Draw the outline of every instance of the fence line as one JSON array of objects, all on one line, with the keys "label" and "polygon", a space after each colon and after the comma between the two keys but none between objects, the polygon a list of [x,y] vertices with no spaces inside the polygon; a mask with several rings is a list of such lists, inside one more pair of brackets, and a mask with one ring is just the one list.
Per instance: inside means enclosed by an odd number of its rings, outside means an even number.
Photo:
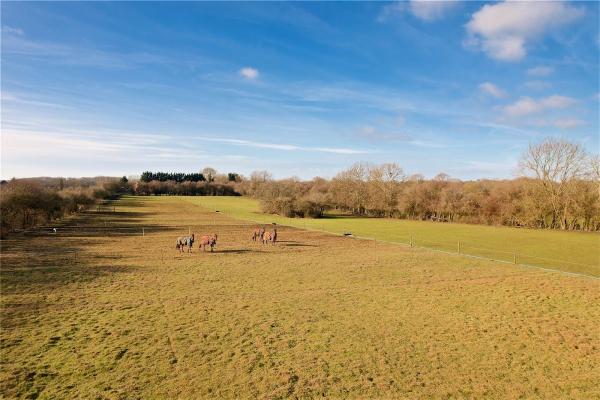
[{"label": "fence line", "polygon": [[[565,263],[590,268],[597,268],[600,266],[580,263],[570,261],[545,258],[520,253],[487,248],[482,248],[466,245],[464,241],[450,242],[446,243],[451,247],[459,243],[459,246],[488,251],[509,254],[513,256],[513,261],[501,260],[501,259],[485,257],[461,252],[455,252],[437,249],[430,247],[417,245],[413,235],[408,234],[409,238],[409,242],[395,241],[389,241],[363,236],[358,236],[352,235],[354,238],[396,245],[407,245],[411,247],[415,247],[447,254],[461,255],[473,258],[488,260],[505,263],[549,271],[562,273],[575,276],[581,276],[596,279],[600,279],[600,277],[572,272],[565,271],[528,264],[516,262],[516,257],[536,259],[561,264]],[[309,230],[318,231],[338,236],[341,233],[324,230],[324,224],[321,224],[322,229],[314,228],[310,228],[304,230]],[[423,242],[442,247],[440,243],[418,240],[421,244]],[[282,226],[294,227],[290,225],[278,224]],[[261,223],[258,221],[251,221],[257,223]]]},{"label": "fence line", "polygon": [[[534,268],[550,272],[554,272],[574,276],[590,278],[600,281],[600,277],[580,273],[565,271],[523,263],[519,263],[515,260],[511,261],[479,256],[462,252],[455,252],[437,249],[425,246],[416,245],[413,235],[409,235],[410,239],[408,243],[400,241],[389,241],[363,236],[359,236],[351,235],[352,238],[367,240],[395,245],[401,245],[419,248],[451,255],[458,255],[467,257],[516,265],[523,267]],[[595,265],[579,263],[568,261],[551,259],[533,256],[521,253],[504,251],[493,249],[483,249],[488,251],[501,252],[524,258],[530,258],[553,262],[559,264],[564,263],[591,268],[599,268]],[[341,233],[324,230],[324,224],[321,224],[322,229],[312,228],[304,229],[311,231],[317,231],[337,236]],[[290,225],[279,224],[277,225],[301,229]],[[458,241],[454,243],[464,245],[464,241]],[[255,223],[263,223],[259,221],[250,220]],[[427,242],[431,244],[437,244],[433,242]],[[420,243],[425,242],[421,240]]]},{"label": "fence line", "polygon": [[[534,259],[559,264],[567,264],[590,268],[598,268],[598,266],[570,261],[553,259],[529,255],[517,252],[471,246],[465,241],[448,242],[442,243],[417,239],[412,235],[408,235],[408,241],[391,241],[362,236],[351,235],[352,238],[389,244],[413,247],[441,253],[510,264],[552,272],[556,272],[574,276],[585,277],[595,279],[600,279],[600,277],[580,273],[564,271],[526,263],[517,262],[517,258]],[[143,237],[173,237],[173,235],[153,235],[152,230],[177,229],[185,229],[189,232],[193,228],[214,226],[215,221],[203,224],[175,225],[167,225],[159,228],[133,227],[99,226],[80,225],[72,226],[57,226],[59,237],[61,230],[81,230],[88,229],[103,232],[111,230],[126,230],[129,232],[117,233],[113,232],[113,236],[123,236],[136,233]],[[506,254],[513,257],[512,261],[466,253],[464,248]],[[249,223],[233,224],[223,224],[222,227],[250,228],[258,224],[269,224],[263,221],[247,220]],[[337,236],[341,233],[326,230],[324,224],[320,224],[322,229],[307,227],[305,222],[303,230],[319,232]],[[29,230],[23,230],[22,233],[38,233],[56,235],[48,231],[53,227],[39,227]],[[303,228],[285,224],[277,223],[274,225],[298,230]],[[457,251],[444,250],[443,247],[455,247]]]}]

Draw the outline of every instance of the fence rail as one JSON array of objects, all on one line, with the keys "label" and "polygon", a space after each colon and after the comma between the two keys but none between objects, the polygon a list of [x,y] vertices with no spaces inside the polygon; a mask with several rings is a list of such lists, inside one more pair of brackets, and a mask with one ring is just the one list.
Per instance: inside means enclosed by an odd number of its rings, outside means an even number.
[{"label": "fence rail", "polygon": [[[353,238],[389,244],[406,246],[479,259],[483,259],[526,267],[562,273],[569,275],[580,276],[596,279],[600,279],[600,277],[583,273],[565,271],[556,267],[568,265],[600,271],[600,265],[587,264],[578,262],[541,257],[504,249],[482,247],[470,245],[468,241],[434,241],[423,239],[414,235],[407,234],[395,241],[382,240],[371,237],[350,235]],[[203,224],[177,225],[163,225],[159,227],[125,227],[106,224],[105,226],[91,225],[79,225],[57,226],[56,232],[49,226],[20,231],[27,235],[54,235],[61,236],[65,233],[104,233],[108,236],[119,236],[132,235],[156,237],[172,237],[178,234],[174,232],[168,235],[155,235],[166,230],[181,230],[181,234],[190,233],[194,230],[207,229],[217,224],[214,220]],[[265,220],[261,221],[249,220],[245,223],[228,223],[224,221],[219,221],[218,225],[230,228],[238,228],[240,232],[254,227],[258,224],[262,225],[267,224]],[[323,224],[320,229],[304,225],[304,228],[278,223],[276,225],[282,227],[315,231],[338,236],[347,234],[345,232],[327,231]]]}]

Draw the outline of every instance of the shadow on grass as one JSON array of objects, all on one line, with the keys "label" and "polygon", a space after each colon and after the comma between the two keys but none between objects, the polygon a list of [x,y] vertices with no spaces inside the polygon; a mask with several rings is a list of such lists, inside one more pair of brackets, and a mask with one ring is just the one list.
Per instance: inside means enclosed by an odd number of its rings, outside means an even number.
[{"label": "shadow on grass", "polygon": [[254,253],[258,253],[262,252],[262,250],[258,250],[240,249],[225,249],[223,250],[217,250],[213,253],[218,254],[241,254]]},{"label": "shadow on grass", "polygon": [[44,238],[28,238],[24,237],[2,242],[2,266],[0,273],[3,291],[3,295],[21,293],[27,290],[37,293],[45,287],[49,288],[75,282],[89,281],[95,277],[132,270],[137,267],[111,266],[111,262],[124,259],[121,255],[88,254],[82,250],[95,242],[87,239],[79,239],[76,246],[61,239],[51,240]]},{"label": "shadow on grass", "polygon": [[239,254],[258,253],[262,253],[262,250],[238,249],[227,249],[221,250],[215,249],[214,252],[198,250],[195,249],[192,253],[185,252],[180,254],[179,252],[172,254],[176,258],[183,258],[187,256],[191,256],[217,254]]},{"label": "shadow on grass", "polygon": [[[161,225],[141,223],[142,219],[155,214],[155,213],[143,211],[133,211],[99,212],[90,210],[63,221],[58,222],[54,225],[30,230],[22,233],[22,235],[27,237],[44,236],[55,236],[63,238],[76,237],[138,236],[142,236],[144,231],[148,233],[174,232],[178,228]],[[142,204],[140,202],[130,202],[129,207]]]},{"label": "shadow on grass", "polygon": [[[18,327],[26,324],[29,316],[34,315],[53,305],[48,299],[49,294],[70,285],[89,282],[98,278],[117,274],[134,272],[141,267],[128,264],[125,254],[99,254],[88,250],[99,243],[98,239],[113,236],[141,236],[142,225],[138,223],[142,217],[147,217],[149,213],[140,211],[101,213],[90,211],[61,222],[57,226],[57,234],[48,228],[12,235],[9,239],[0,241],[1,256],[0,280],[2,284],[3,310],[3,327]],[[169,232],[173,228],[157,225],[143,226],[157,232]],[[112,226],[104,227],[107,215]]]}]

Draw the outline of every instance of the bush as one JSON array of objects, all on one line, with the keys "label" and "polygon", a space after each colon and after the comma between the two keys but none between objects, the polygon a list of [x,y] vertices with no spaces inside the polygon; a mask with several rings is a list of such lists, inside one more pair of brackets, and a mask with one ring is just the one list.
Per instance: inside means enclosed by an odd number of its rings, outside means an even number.
[{"label": "bush", "polygon": [[90,179],[86,178],[79,180],[66,180],[58,178],[40,178],[39,180],[33,179],[12,180],[0,186],[0,230],[3,238],[9,232],[19,229],[25,229],[49,223],[66,215],[85,210],[95,203],[98,199],[115,198],[132,190],[127,181],[117,180],[113,178],[97,180],[94,186],[90,186]]}]

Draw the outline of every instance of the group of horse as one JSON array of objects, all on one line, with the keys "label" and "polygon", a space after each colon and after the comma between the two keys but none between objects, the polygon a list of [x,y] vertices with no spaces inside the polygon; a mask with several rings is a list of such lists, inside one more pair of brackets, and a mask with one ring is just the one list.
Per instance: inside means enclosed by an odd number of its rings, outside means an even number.
[{"label": "group of horse", "polygon": [[[192,248],[195,241],[195,235],[193,232],[191,235],[187,236],[178,237],[176,241],[176,247],[181,253],[184,251],[184,247],[187,247],[187,251],[191,253]],[[199,249],[205,251],[206,251],[207,246],[210,247],[210,251],[213,252],[216,246],[217,242],[217,235],[216,233],[212,235],[204,235],[200,237],[199,242]]]},{"label": "group of horse", "polygon": [[268,231],[263,227],[259,228],[256,228],[253,232],[252,236],[252,240],[255,242],[259,241],[265,244],[270,243],[275,244],[277,240],[277,229],[274,227],[272,231]]},{"label": "group of horse", "polygon": [[[271,231],[267,231],[263,226],[254,230],[251,237],[254,242],[260,242],[264,244],[270,243],[274,245],[277,240],[277,229],[273,228]],[[178,249],[180,253],[184,253],[184,248],[187,248],[187,252],[191,253],[195,240],[195,235],[193,232],[191,235],[178,237],[176,241],[176,249]],[[215,232],[214,234],[201,236],[199,240],[199,250],[205,251],[208,246],[212,253],[217,244],[217,235]]]}]

